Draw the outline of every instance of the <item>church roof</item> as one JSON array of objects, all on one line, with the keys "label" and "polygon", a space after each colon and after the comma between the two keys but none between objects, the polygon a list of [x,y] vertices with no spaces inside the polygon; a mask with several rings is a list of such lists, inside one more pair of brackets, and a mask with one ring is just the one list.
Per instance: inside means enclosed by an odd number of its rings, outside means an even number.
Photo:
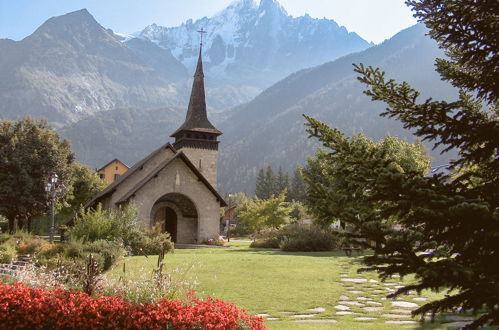
[{"label": "church roof", "polygon": [[161,163],[143,179],[136,184],[135,186],[116,202],[116,204],[126,203],[132,196],[148,182],[152,179],[157,176],[159,172],[173,162],[174,160],[179,159],[183,161],[193,172],[197,176],[199,181],[203,182],[205,185],[215,196],[222,206],[227,206],[227,205],[223,198],[217,191],[208,181],[196,167],[188,158],[182,151],[179,152],[173,157]]},{"label": "church roof", "polygon": [[120,177],[119,179],[110,185],[100,193],[93,198],[90,202],[85,205],[85,208],[89,207],[97,203],[102,198],[114,192],[118,186],[134,173],[142,168],[144,164],[148,161],[155,155],[162,150],[168,148],[176,154],[172,157],[162,162],[143,179],[128,191],[117,203],[121,203],[125,202],[145,184],[159,173],[164,168],[170,164],[174,159],[181,159],[193,172],[198,178],[220,202],[221,206],[225,206],[227,205],[222,196],[217,191],[208,181],[196,167],[187,157],[183,152],[178,152],[169,142],[153,152],[137,163]]},{"label": "church roof", "polygon": [[221,135],[222,133],[212,125],[207,116],[205,96],[204,79],[202,56],[202,45],[200,48],[196,71],[194,77],[191,94],[185,121],[171,136],[174,137],[181,131],[194,131],[210,133]]},{"label": "church roof", "polygon": [[112,193],[116,190],[116,187],[138,170],[142,168],[143,165],[159,152],[164,149],[169,149],[175,153],[179,153],[170,143],[166,143],[166,144],[157,149],[143,159],[138,162],[122,175],[115,181],[105,189],[98,194],[90,201],[85,205],[85,209],[86,208],[94,204],[100,199]]}]

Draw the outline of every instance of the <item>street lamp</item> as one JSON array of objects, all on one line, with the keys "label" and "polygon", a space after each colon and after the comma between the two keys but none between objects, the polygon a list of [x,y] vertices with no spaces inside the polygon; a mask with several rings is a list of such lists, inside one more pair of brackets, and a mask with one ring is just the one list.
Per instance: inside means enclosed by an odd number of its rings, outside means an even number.
[{"label": "street lamp", "polygon": [[58,180],[58,176],[56,173],[52,173],[48,181],[45,185],[45,191],[48,197],[50,205],[51,222],[50,233],[50,243],[53,243],[54,239],[55,229],[55,204],[58,192],[59,193],[65,188],[63,184],[57,184]]}]

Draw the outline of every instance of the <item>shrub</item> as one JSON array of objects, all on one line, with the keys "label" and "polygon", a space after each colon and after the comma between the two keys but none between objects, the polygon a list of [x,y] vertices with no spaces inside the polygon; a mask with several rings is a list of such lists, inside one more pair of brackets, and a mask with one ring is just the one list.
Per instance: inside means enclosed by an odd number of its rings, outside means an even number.
[{"label": "shrub", "polygon": [[131,247],[130,246],[132,254],[137,255],[154,255],[158,254],[166,247],[165,253],[172,251],[174,247],[169,233],[162,232],[161,224],[158,224],[149,230],[144,230],[139,240],[134,241]]},{"label": "shrub", "polygon": [[36,238],[28,237],[23,237],[19,239],[19,243],[17,246],[17,250],[19,254],[34,255],[36,254],[49,244],[46,240]]},{"label": "shrub", "polygon": [[122,244],[118,241],[112,241],[98,240],[84,245],[85,258],[90,254],[92,254],[103,272],[111,268],[111,266],[127,254]]},{"label": "shrub", "polygon": [[239,310],[234,304],[211,298],[202,300],[191,295],[188,302],[184,303],[180,301],[164,299],[154,304],[132,304],[118,297],[104,297],[92,298],[86,294],[62,289],[47,291],[25,287],[22,283],[13,285],[0,285],[0,306],[2,306],[2,327],[9,329],[98,329],[240,329],[244,328],[257,329],[265,329],[262,318],[249,316],[243,310]]},{"label": "shrub", "polygon": [[323,229],[317,226],[312,225],[310,226],[298,224],[287,225],[283,230],[283,237],[281,241],[280,247],[283,251],[298,252],[327,251],[333,250],[336,246],[336,234],[330,230]]},{"label": "shrub", "polygon": [[162,233],[159,227],[154,228],[149,231],[142,231],[139,226],[139,222],[136,208],[132,204],[116,211],[103,211],[100,205],[94,210],[90,209],[82,211],[79,217],[75,218],[75,223],[73,227],[69,229],[70,240],[78,240],[84,243],[100,240],[115,241],[121,241],[126,249],[130,251],[134,254],[158,254],[165,244],[169,246],[168,250],[173,249],[173,245],[168,234]]},{"label": "shrub", "polygon": [[251,235],[253,241],[250,245],[251,248],[279,248],[282,237],[282,231],[277,229],[267,228]]},{"label": "shrub", "polygon": [[13,245],[4,243],[5,244],[0,245],[0,263],[8,263],[15,259],[17,254],[16,251],[15,247]]},{"label": "shrub", "polygon": [[54,244],[47,244],[42,246],[42,247],[38,252],[36,256],[40,259],[50,259],[55,257],[64,253],[64,246],[61,244],[58,243]]}]

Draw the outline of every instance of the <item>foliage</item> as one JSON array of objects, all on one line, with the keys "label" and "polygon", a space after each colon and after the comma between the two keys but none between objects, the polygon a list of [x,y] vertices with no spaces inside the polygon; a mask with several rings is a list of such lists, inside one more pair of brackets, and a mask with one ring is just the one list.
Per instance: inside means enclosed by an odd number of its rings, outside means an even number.
[{"label": "foliage", "polygon": [[26,255],[34,255],[41,251],[44,247],[50,244],[48,241],[42,239],[30,237],[24,237],[26,238],[19,239],[16,248],[19,254]]},{"label": "foliage", "polygon": [[296,168],[293,175],[289,189],[288,199],[290,200],[299,202],[304,203],[306,199],[306,188],[302,173],[302,169],[300,167],[296,167]]},{"label": "foliage", "polygon": [[271,228],[267,228],[251,235],[251,237],[253,240],[249,247],[253,248],[280,248],[280,244],[282,239],[281,231],[279,229]]},{"label": "foliage", "polygon": [[[83,242],[93,242],[97,240],[122,241],[125,247],[135,253],[145,253],[139,250],[145,248],[150,252],[150,245],[167,239],[166,235],[153,239],[155,235],[159,235],[158,229],[154,230],[147,234],[140,229],[137,210],[133,205],[126,206],[117,210],[108,211],[103,209],[99,204],[96,209],[92,209],[82,210],[75,220],[74,226],[69,229],[69,236],[71,240],[80,240]],[[152,238],[154,243],[150,242]]]},{"label": "foliage", "polygon": [[86,260],[88,255],[92,255],[94,259],[100,267],[101,271],[106,271],[112,267],[115,263],[126,255],[126,252],[122,244],[118,241],[97,240],[92,242],[88,242],[84,246],[83,250]]},{"label": "foliage", "polygon": [[282,225],[291,221],[290,215],[291,209],[285,201],[285,191],[279,195],[266,200],[258,199],[258,198],[248,203],[245,210],[239,214],[240,219],[239,222],[248,229],[255,231],[270,227],[274,228],[278,228]]},{"label": "foliage", "polygon": [[280,247],[282,251],[297,252],[330,251],[337,247],[337,235],[332,231],[328,229],[324,229],[313,225],[291,224],[283,228],[282,239],[280,243]]},{"label": "foliage", "polygon": [[0,263],[8,263],[12,261],[16,258],[17,254],[17,252],[14,246],[13,245],[4,243],[0,245]]},{"label": "foliage", "polygon": [[69,183],[67,192],[64,201],[63,201],[59,212],[72,215],[78,212],[83,207],[97,194],[104,189],[107,185],[93,170],[86,166],[81,165],[77,163],[73,163],[71,166],[71,179]]},{"label": "foliage", "polygon": [[290,182],[288,173],[283,171],[281,166],[278,169],[278,173],[276,176],[273,169],[270,165],[265,168],[261,168],[257,177],[256,182],[255,195],[260,199],[267,199],[280,194],[285,190],[287,193],[286,201],[296,201],[303,202],[305,199],[305,185],[301,174],[301,170],[298,166],[294,171],[293,177]]},{"label": "foliage", "polygon": [[118,297],[101,297],[93,298],[84,293],[58,289],[51,291],[29,288],[21,284],[12,285],[0,285],[0,304],[3,308],[2,326],[7,328],[68,329],[96,328],[103,329],[136,329],[140,328],[155,329],[173,328],[182,329],[204,328],[209,329],[238,329],[244,326],[253,329],[265,329],[262,318],[248,316],[244,311],[238,309],[234,304],[211,298],[204,300],[191,296],[187,303],[164,299],[155,304],[132,304]]},{"label": "foliage", "polygon": [[74,156],[70,149],[69,141],[61,141],[58,135],[50,129],[46,121],[38,121],[28,117],[19,121],[0,121],[0,183],[0,213],[9,220],[9,231],[13,233],[15,220],[19,220],[22,227],[24,220],[43,214],[47,209],[46,203],[47,197],[44,189],[44,185],[52,173],[56,173],[59,177],[59,183],[68,184],[70,177],[70,165],[73,161]]},{"label": "foliage", "polygon": [[162,231],[162,224],[158,222],[152,229],[144,230],[141,239],[134,242],[131,246],[131,250],[132,254],[137,255],[157,255],[162,251],[165,246],[167,251],[173,251],[174,247],[171,238],[170,234]]},{"label": "foliage", "polygon": [[[325,183],[309,180],[311,199],[317,198],[320,191],[324,192],[323,201],[313,206],[324,222],[328,213],[331,218],[338,218],[357,229],[358,237],[367,238],[362,245],[370,245],[376,254],[363,259],[371,269],[378,271],[382,277],[414,274],[418,282],[398,289],[389,296],[393,297],[414,290],[419,292],[425,289],[449,290],[444,298],[424,305],[413,312],[417,314],[445,312],[450,309],[460,308],[482,314],[468,327],[475,328],[488,323],[495,325],[499,324],[499,290],[496,284],[499,280],[495,265],[499,244],[497,237],[499,230],[499,180],[497,84],[497,3],[449,0],[420,0],[407,2],[415,9],[417,15],[430,29],[430,33],[448,53],[450,60],[437,60],[437,70],[444,79],[461,89],[458,100],[451,102],[429,100],[418,101],[420,94],[405,82],[400,84],[385,78],[385,74],[378,69],[356,65],[354,70],[360,74],[359,80],[370,88],[365,93],[373,99],[386,102],[388,107],[384,115],[398,120],[425,140],[433,141],[447,150],[455,149],[459,150],[459,158],[450,164],[458,173],[426,176],[420,171],[401,171],[396,159],[369,150],[367,146],[357,146],[340,132],[308,117],[309,133],[319,139],[329,152],[318,157],[321,161],[316,163],[315,179],[323,178]],[[324,171],[319,171],[321,163],[326,165]],[[336,183],[344,180],[344,188]],[[348,157],[347,163],[340,157]],[[336,166],[343,163],[345,167]]]}]

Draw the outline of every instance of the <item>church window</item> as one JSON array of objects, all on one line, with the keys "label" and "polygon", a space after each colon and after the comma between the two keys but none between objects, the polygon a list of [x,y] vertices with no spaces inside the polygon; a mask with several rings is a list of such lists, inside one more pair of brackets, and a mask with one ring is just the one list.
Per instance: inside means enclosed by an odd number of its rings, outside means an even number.
[{"label": "church window", "polygon": [[100,173],[98,174],[100,179],[104,179],[105,178],[105,174],[104,173]]},{"label": "church window", "polygon": [[120,174],[114,174],[114,181],[118,180],[118,179],[120,176]]}]

